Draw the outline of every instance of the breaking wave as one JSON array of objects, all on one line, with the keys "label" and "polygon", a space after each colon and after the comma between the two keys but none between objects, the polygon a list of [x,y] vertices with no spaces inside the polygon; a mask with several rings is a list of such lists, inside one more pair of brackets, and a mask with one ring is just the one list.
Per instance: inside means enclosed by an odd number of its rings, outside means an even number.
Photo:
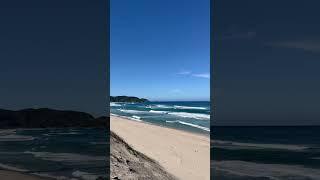
[{"label": "breaking wave", "polygon": [[209,132],[211,130],[209,128],[201,126],[195,124],[189,123],[182,121],[165,121],[168,123],[178,123],[189,126],[201,129]]},{"label": "breaking wave", "polygon": [[185,118],[192,118],[200,120],[210,120],[210,115],[208,114],[195,113],[179,112],[172,112],[168,113],[168,114],[177,116]]}]

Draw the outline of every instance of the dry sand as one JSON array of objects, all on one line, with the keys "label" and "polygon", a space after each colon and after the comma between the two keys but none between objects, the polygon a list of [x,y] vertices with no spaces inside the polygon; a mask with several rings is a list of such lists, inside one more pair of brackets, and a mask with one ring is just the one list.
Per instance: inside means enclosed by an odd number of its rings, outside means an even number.
[{"label": "dry sand", "polygon": [[134,149],[157,161],[166,171],[182,180],[210,180],[210,138],[205,136],[182,131],[141,122],[138,122],[119,117],[111,116],[110,121],[110,129],[127,143]]}]

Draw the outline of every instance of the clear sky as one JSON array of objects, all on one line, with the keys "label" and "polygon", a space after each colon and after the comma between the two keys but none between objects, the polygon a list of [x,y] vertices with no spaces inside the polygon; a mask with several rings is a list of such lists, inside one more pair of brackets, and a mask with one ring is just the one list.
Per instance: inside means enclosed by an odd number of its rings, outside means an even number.
[{"label": "clear sky", "polygon": [[210,70],[210,13],[209,0],[151,0],[111,0],[111,39],[110,43],[111,49],[110,63],[111,81],[111,95],[128,95],[148,98],[151,100],[209,100],[210,94],[209,74]]},{"label": "clear sky", "polygon": [[106,111],[107,94],[106,71],[107,62],[106,59],[106,27],[106,1],[101,0],[97,1],[79,0],[56,0],[52,1],[34,0],[16,0],[12,1],[0,1],[0,20],[1,24],[0,33],[0,59],[1,63],[0,68],[0,108],[7,109],[40,108],[51,108],[69,110],[77,110],[91,113],[95,115],[105,115]]},{"label": "clear sky", "polygon": [[320,101],[320,26],[319,22],[320,12],[320,1],[297,1],[285,0],[281,1],[275,0],[263,1],[241,0],[215,0],[213,13],[214,41],[214,52],[216,80],[216,116],[214,123],[222,125],[320,125],[320,113],[319,109]]}]

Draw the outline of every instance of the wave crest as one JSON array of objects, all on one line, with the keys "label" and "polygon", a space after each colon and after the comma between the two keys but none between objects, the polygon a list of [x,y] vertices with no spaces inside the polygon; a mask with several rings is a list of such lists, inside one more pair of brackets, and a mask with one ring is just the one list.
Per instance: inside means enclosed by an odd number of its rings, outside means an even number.
[{"label": "wave crest", "polygon": [[210,129],[206,127],[200,126],[195,124],[189,123],[182,121],[165,121],[168,123],[178,123],[189,126],[197,128],[210,132]]},{"label": "wave crest", "polygon": [[203,110],[207,110],[207,108],[205,107],[199,107],[185,106],[181,106],[175,105],[174,108],[177,109],[188,109]]},{"label": "wave crest", "polygon": [[192,118],[200,120],[210,120],[210,115],[208,114],[195,113],[179,112],[172,112],[168,113],[168,114],[177,116],[185,118]]}]

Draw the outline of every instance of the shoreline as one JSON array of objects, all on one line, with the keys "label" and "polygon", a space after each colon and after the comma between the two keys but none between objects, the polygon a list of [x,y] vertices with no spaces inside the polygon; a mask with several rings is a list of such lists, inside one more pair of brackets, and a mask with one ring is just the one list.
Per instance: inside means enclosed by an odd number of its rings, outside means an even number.
[{"label": "shoreline", "polygon": [[193,134],[202,136],[207,137],[210,139],[210,131],[201,131],[203,132],[197,131],[191,131],[185,130],[181,128],[177,128],[166,126],[159,124],[157,124],[141,120],[137,119],[130,119],[130,117],[118,115],[116,114],[110,113],[110,119],[111,121],[111,117],[116,117],[121,118],[132,121],[143,123],[164,128],[175,130],[183,132],[185,132]]},{"label": "shoreline", "polygon": [[210,136],[203,134],[190,132],[168,127],[166,127],[142,121],[135,121],[127,118],[110,115],[110,130],[118,136],[120,137],[134,149],[139,152],[154,160],[168,172],[173,175],[178,179],[189,180],[199,179],[204,180],[210,180]]},{"label": "shoreline", "polygon": [[23,172],[11,170],[6,169],[2,168],[0,168],[0,179],[7,180],[16,180],[20,179],[27,180],[53,180],[54,178],[39,176],[41,175],[29,174]]}]

